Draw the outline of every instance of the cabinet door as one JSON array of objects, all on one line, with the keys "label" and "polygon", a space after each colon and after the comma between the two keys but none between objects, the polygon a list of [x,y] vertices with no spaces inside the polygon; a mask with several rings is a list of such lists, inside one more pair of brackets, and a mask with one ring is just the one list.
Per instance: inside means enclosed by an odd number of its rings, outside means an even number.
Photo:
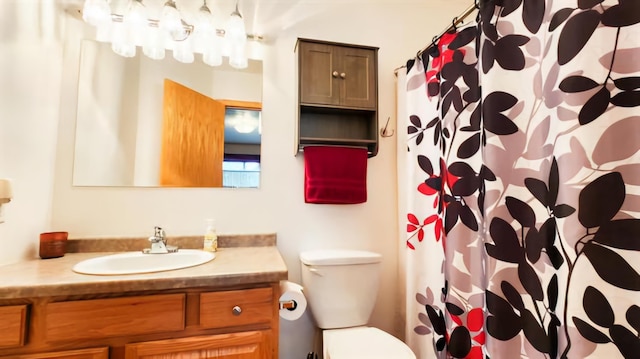
[{"label": "cabinet door", "polygon": [[300,103],[307,104],[340,105],[339,86],[339,69],[335,54],[337,47],[325,44],[306,42],[299,42],[299,79]]},{"label": "cabinet door", "polygon": [[191,337],[126,344],[125,349],[125,359],[159,359],[163,358],[184,359],[272,359],[272,351],[270,347],[270,331],[251,331],[226,334]]},{"label": "cabinet door", "polygon": [[63,351],[32,354],[27,354],[21,355],[11,356],[8,358],[15,359],[86,359],[109,359],[109,349],[106,347],[102,347],[98,348],[83,349]]},{"label": "cabinet door", "polygon": [[17,306],[10,306],[0,307],[0,348],[18,347],[24,345],[25,333],[27,325],[26,322],[27,305],[19,305]]},{"label": "cabinet door", "polygon": [[351,47],[342,47],[338,53],[341,63],[339,76],[341,91],[341,105],[347,107],[376,109],[376,74],[375,51],[370,49],[366,49]]}]

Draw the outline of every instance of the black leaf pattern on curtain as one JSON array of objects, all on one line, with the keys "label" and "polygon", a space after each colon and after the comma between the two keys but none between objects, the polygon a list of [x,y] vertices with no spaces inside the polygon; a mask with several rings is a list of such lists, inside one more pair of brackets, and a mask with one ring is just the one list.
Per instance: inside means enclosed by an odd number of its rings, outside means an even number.
[{"label": "black leaf pattern on curtain", "polygon": [[522,294],[518,292],[512,284],[504,280],[501,284],[501,288],[505,297],[512,306],[516,309],[521,312],[525,309],[525,306],[522,298]]},{"label": "black leaf pattern on curtain", "polygon": [[622,90],[628,91],[632,91],[637,89],[640,88],[640,77],[627,77],[625,78],[619,78],[614,80],[614,83],[616,87]]},{"label": "black leaf pattern on curtain", "polygon": [[583,298],[583,305],[585,312],[590,320],[599,326],[609,328],[613,326],[615,321],[615,316],[612,308],[605,296],[596,288],[592,286],[588,286],[585,291]]},{"label": "black leaf pattern on curtain", "polygon": [[453,41],[449,44],[448,48],[454,50],[461,48],[467,45],[476,39],[477,29],[474,27],[468,27],[459,32]]},{"label": "black leaf pattern on curtain", "polygon": [[625,91],[620,93],[619,93],[613,97],[610,101],[613,105],[621,107],[633,107],[640,106],[640,91]]},{"label": "black leaf pattern on curtain", "polygon": [[611,98],[611,94],[608,88],[604,86],[592,96],[585,104],[581,110],[578,117],[581,125],[585,125],[588,124],[599,117],[605,112],[608,107]]},{"label": "black leaf pattern on curtain", "polygon": [[630,0],[621,0],[619,4],[612,6],[604,11],[602,18],[603,25],[611,27],[624,27],[636,24],[640,22],[640,4],[638,1]]},{"label": "black leaf pattern on curtain", "polygon": [[611,339],[606,335],[595,328],[583,320],[577,317],[573,317],[574,323],[580,334],[585,338],[592,342],[602,344],[611,342]]},{"label": "black leaf pattern on curtain", "polygon": [[579,213],[578,218],[581,224],[587,228],[598,227],[605,224],[612,219],[622,206],[625,199],[626,193],[624,183],[620,172],[612,172],[598,178],[590,183],[580,192],[579,201]]},{"label": "black leaf pattern on curtain", "polygon": [[524,252],[521,247],[516,233],[512,226],[501,218],[497,217],[492,220],[489,231],[494,243],[485,243],[485,248],[490,256],[499,260],[512,263],[520,263],[524,255]]},{"label": "black leaf pattern on curtain", "polygon": [[471,349],[471,337],[469,332],[467,328],[460,326],[454,329],[449,339],[449,343],[450,353],[454,358],[464,358],[468,354]]},{"label": "black leaf pattern on curtain", "polygon": [[599,86],[599,83],[589,78],[582,76],[577,75],[575,76],[570,76],[566,78],[560,83],[559,88],[563,91],[569,93],[583,92],[584,91],[590,90]]},{"label": "black leaf pattern on curtain", "polygon": [[589,10],[577,14],[570,18],[566,23],[560,35],[558,43],[558,63],[563,66],[573,59],[584,47],[593,34],[600,23],[601,14],[595,10]]},{"label": "black leaf pattern on curtain", "polygon": [[640,291],[640,275],[633,267],[629,265],[623,257],[612,250],[598,244],[589,242],[585,244],[582,251],[589,260],[599,276],[608,283],[619,288],[635,291]]},{"label": "black leaf pattern on curtain", "polygon": [[[615,324],[615,315],[612,308],[605,295],[593,286],[589,286],[585,291],[583,297],[583,305],[588,318],[595,324],[608,330],[609,335],[583,320],[577,317],[572,317],[573,321],[581,335],[585,338],[595,343],[602,344],[613,342],[624,357],[629,359],[636,358],[640,350],[640,337],[636,334],[632,333],[629,329],[621,325]],[[640,308],[636,305],[632,305],[626,312],[625,316],[629,324],[638,332],[637,324]]]},{"label": "black leaf pattern on curtain", "polygon": [[599,228],[592,241],[603,245],[619,249],[640,251],[640,239],[640,219],[623,219],[621,220],[616,220],[605,223]]},{"label": "black leaf pattern on curtain", "polygon": [[628,322],[636,331],[640,332],[640,307],[636,305],[632,305],[627,311],[626,314],[626,318]]},{"label": "black leaf pattern on curtain", "polygon": [[501,67],[507,70],[519,71],[525,67],[525,56],[520,46],[524,46],[530,39],[528,37],[520,35],[507,35],[496,41],[493,47],[493,56]]},{"label": "black leaf pattern on curtain", "polygon": [[[612,146],[619,131],[601,136],[594,151],[571,142],[571,150],[585,157],[584,163],[575,164],[567,153],[555,153],[559,134],[565,135],[582,126],[588,126],[616,107],[640,107],[640,76],[629,75],[638,71],[613,68],[623,62],[623,56],[616,57],[618,50],[630,55],[629,49],[619,50],[620,29],[640,23],[640,1],[619,0],[617,5],[603,4],[604,0],[575,0],[573,6],[549,11],[550,2],[531,0],[489,0],[481,7],[478,27],[465,29],[449,44],[453,59],[444,65],[427,87],[429,96],[438,97],[438,116],[424,126],[425,121],[411,122],[409,131],[419,146],[427,132],[441,153],[439,174],[427,157],[418,163],[427,176],[423,184],[438,195],[435,200],[445,233],[454,236],[456,225],[474,231],[488,224],[487,238],[482,243],[487,256],[514,275],[506,281],[500,273],[484,292],[486,311],[485,330],[492,339],[509,341],[518,335],[533,348],[548,358],[573,358],[571,343],[576,334],[568,331],[571,324],[584,339],[597,344],[611,343],[626,358],[636,358],[640,350],[640,306],[634,304],[625,309],[608,297],[604,285],[635,292],[640,291],[640,275],[625,251],[640,251],[640,219],[627,218],[637,207],[630,207],[624,177],[636,171],[630,164],[618,165],[612,162],[629,159],[636,152],[621,150],[612,155],[602,154],[601,147]],[[456,358],[468,357],[475,339],[461,322],[469,307],[454,296],[459,288],[452,281],[450,298],[448,280],[442,290],[445,305],[441,308],[427,303],[421,322],[429,321],[434,333],[434,348]],[[490,145],[512,145],[524,136],[523,157],[530,161],[542,161],[539,176],[530,167],[515,176],[518,180],[505,184],[497,204],[495,193],[485,193],[485,181],[505,181],[505,169],[497,165],[470,166],[461,160],[473,159]],[[538,71],[535,97],[532,101],[521,92],[480,88],[478,70],[491,77],[492,72],[512,71],[516,80],[519,71],[530,71],[531,62],[552,53],[555,58]],[[608,69],[606,79],[589,71],[570,69],[571,64],[583,62],[595,32],[608,27],[617,28],[611,42],[613,51],[600,57],[598,66]],[[578,262],[580,272],[587,266],[597,274],[597,283],[580,289],[571,288]],[[540,106],[557,110],[559,128],[554,128],[555,112],[527,127],[526,112],[533,106],[531,117]],[[480,64],[465,64],[465,52],[475,39]],[[584,231],[580,238],[563,238],[570,226]],[[521,17],[523,27],[506,26],[498,30],[497,24],[510,15],[507,25],[520,24],[512,19]],[[509,186],[520,187],[531,194],[520,197],[506,191]],[[583,313],[569,307],[581,292]],[[498,209],[485,224],[485,194],[489,210]],[[526,34],[506,33],[505,29],[519,29]],[[532,133],[543,139],[527,142]],[[469,199],[477,199],[477,205],[467,206]],[[549,50],[552,43],[557,45],[555,52]],[[562,319],[555,313],[561,306]],[[469,123],[461,121],[463,111]],[[548,33],[535,36],[542,29]],[[639,181],[627,179],[632,185]]]},{"label": "black leaf pattern on curtain", "polygon": [[537,0],[524,0],[523,13],[523,21],[528,30],[533,34],[537,33],[540,28],[544,18],[545,12],[545,1]]},{"label": "black leaf pattern on curtain", "polygon": [[488,131],[498,135],[507,135],[515,133],[519,130],[510,118],[501,113],[516,105],[518,99],[509,93],[496,91],[491,93],[484,99],[482,107],[484,123],[484,128]]},{"label": "black leaf pattern on curtain", "polygon": [[531,345],[541,353],[550,353],[551,348],[550,345],[549,338],[545,330],[538,321],[538,320],[531,311],[525,309],[522,314],[523,328],[523,332],[525,336]]},{"label": "black leaf pattern on curtain", "polygon": [[614,325],[609,331],[612,340],[624,357],[629,359],[636,358],[639,352],[640,354],[640,339],[637,334],[632,333],[630,330],[623,326],[619,325]]},{"label": "black leaf pattern on curtain", "polygon": [[563,8],[555,13],[552,18],[550,22],[549,29],[549,31],[553,31],[568,19],[571,14],[577,9],[573,8]]},{"label": "black leaf pattern on curtain", "polygon": [[492,336],[500,340],[508,340],[516,336],[522,329],[522,321],[519,315],[515,313],[510,303],[501,297],[488,290],[486,293],[486,302],[487,310],[490,314],[487,318],[486,324],[488,333]]}]

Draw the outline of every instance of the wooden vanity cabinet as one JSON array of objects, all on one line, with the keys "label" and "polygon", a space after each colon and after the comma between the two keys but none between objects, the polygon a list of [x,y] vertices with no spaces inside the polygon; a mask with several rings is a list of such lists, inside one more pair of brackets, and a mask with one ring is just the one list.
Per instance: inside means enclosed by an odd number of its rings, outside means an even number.
[{"label": "wooden vanity cabinet", "polygon": [[377,87],[377,52],[379,48],[307,39],[298,39],[296,50],[298,54],[298,79],[299,83],[298,102],[299,111],[297,137],[297,153],[306,145],[339,145],[367,147],[370,157],[377,155],[378,145]]},{"label": "wooden vanity cabinet", "polygon": [[0,300],[0,333],[5,333],[4,328],[16,328],[17,313],[25,313],[28,306],[30,315],[22,317],[22,328],[27,330],[21,342],[16,340],[15,329],[9,347],[0,347],[0,359],[42,359],[46,358],[91,359],[179,358],[272,359],[278,358],[278,309],[279,283],[266,283],[246,287],[177,289],[168,291],[115,294],[88,295],[76,297],[25,298],[19,300],[30,304],[5,306]]}]

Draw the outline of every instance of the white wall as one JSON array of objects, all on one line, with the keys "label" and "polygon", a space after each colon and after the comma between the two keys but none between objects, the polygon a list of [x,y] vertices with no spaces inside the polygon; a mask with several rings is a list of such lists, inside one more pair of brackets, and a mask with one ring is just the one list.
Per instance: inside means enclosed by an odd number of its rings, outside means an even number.
[{"label": "white wall", "polygon": [[54,229],[50,225],[50,216],[57,127],[58,120],[62,58],[60,19],[52,1],[3,0],[0,11],[0,178],[13,178],[14,199],[4,207],[5,223],[0,225],[0,265],[10,263],[37,256],[38,233]]},{"label": "white wall", "polygon": [[[55,121],[58,114],[58,140],[50,228],[70,231],[70,237],[101,235],[148,235],[154,225],[162,225],[170,235],[202,233],[205,218],[216,218],[220,233],[250,233],[277,232],[278,246],[288,266],[290,280],[300,281],[299,251],[318,248],[356,248],[377,251],[383,254],[383,273],[380,294],[370,323],[395,334],[401,333],[403,322],[398,309],[403,299],[398,293],[398,232],[396,182],[396,137],[380,138],[380,153],[368,161],[368,200],[365,204],[340,206],[305,204],[303,198],[303,157],[293,157],[296,113],[296,83],[294,46],[298,37],[311,38],[379,47],[379,118],[381,127],[390,116],[390,128],[395,129],[395,80],[393,71],[426,44],[469,4],[469,0],[293,0],[265,1],[241,1],[250,28],[258,23],[267,40],[264,67],[263,94],[262,173],[260,189],[232,189],[84,188],[71,186],[80,40],[86,32],[77,30],[78,20],[70,21],[65,37],[61,87],[56,86],[61,71],[57,63],[52,72],[48,67],[56,57],[48,55],[51,50],[41,45],[34,48],[36,55],[19,75],[18,82],[30,91],[21,93],[27,104],[36,93],[43,96],[38,107],[26,105],[10,110],[9,116],[32,121],[12,129],[14,137],[19,132],[24,141],[15,138],[8,150],[16,156],[24,154],[25,158],[11,160],[12,170],[5,171],[5,156],[0,164],[0,176],[21,177],[15,192],[31,204],[22,210],[10,206],[8,219],[14,218],[18,229],[10,233],[5,232],[12,223],[0,225],[0,235],[11,234],[11,253],[6,260],[17,260],[38,241],[35,235],[47,227],[48,199],[53,161],[50,151],[55,144]],[[281,359],[303,359],[312,348],[314,329],[309,316],[295,322],[281,322]],[[14,54],[9,57],[19,66],[30,53]],[[5,125],[17,126],[3,115],[2,137]],[[38,0],[11,0],[29,4]],[[46,91],[41,91],[44,81],[48,84]],[[58,95],[61,107],[56,111]]]}]

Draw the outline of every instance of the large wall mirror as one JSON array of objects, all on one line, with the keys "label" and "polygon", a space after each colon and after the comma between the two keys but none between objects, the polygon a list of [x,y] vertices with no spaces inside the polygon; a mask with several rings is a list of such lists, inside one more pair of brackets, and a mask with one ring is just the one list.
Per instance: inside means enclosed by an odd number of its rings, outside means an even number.
[{"label": "large wall mirror", "polygon": [[125,58],[114,53],[108,44],[84,39],[81,45],[73,176],[73,186],[164,187],[259,187],[260,168],[262,73],[262,62],[249,59],[249,67],[241,71],[226,65],[211,67],[199,61],[188,64],[178,62],[169,56],[159,61],[140,56]]}]

